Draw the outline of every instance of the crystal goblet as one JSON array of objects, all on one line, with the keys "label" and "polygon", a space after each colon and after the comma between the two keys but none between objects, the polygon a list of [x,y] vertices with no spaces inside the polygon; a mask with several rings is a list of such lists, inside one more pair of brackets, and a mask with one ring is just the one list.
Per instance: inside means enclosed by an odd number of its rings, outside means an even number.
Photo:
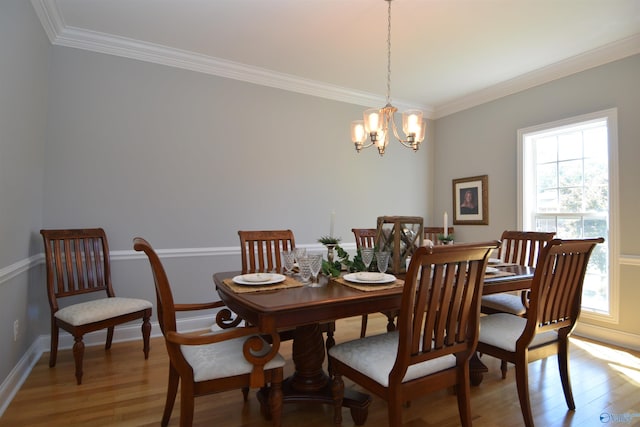
[{"label": "crystal goblet", "polygon": [[286,251],[281,251],[281,255],[284,269],[284,274],[287,275],[292,275],[295,259],[295,252],[292,250],[284,250]]},{"label": "crystal goblet", "polygon": [[380,251],[375,253],[376,260],[378,269],[379,272],[384,273],[385,273],[388,267],[388,264],[390,256],[390,252],[386,251]]},{"label": "crystal goblet", "polygon": [[307,256],[303,256],[298,259],[299,273],[302,283],[309,283],[312,275],[311,264],[311,259]]},{"label": "crystal goblet", "polygon": [[307,249],[305,248],[296,248],[292,250],[294,250],[295,262],[298,262],[299,264],[299,259],[307,255]]},{"label": "crystal goblet", "polygon": [[364,247],[360,249],[363,263],[365,266],[367,272],[373,260],[374,254],[374,248],[368,248]]},{"label": "crystal goblet", "polygon": [[320,286],[319,284],[318,275],[321,269],[323,257],[322,254],[312,254],[307,256],[309,260],[312,278],[313,278],[311,286]]}]

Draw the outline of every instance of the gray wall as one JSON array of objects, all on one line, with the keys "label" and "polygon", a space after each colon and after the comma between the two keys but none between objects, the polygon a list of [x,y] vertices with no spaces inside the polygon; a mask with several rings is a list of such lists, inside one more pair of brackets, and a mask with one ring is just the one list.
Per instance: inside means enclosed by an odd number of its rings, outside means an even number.
[{"label": "gray wall", "polygon": [[189,248],[238,245],[237,229],[291,227],[300,243],[309,243],[329,232],[330,212],[336,210],[336,234],[352,242],[350,227],[374,225],[378,214],[425,214],[428,207],[425,183],[429,149],[416,152],[392,145],[383,159],[372,150],[356,155],[349,138],[349,121],[362,115],[361,107],[178,69],[69,48],[54,47],[50,75],[51,82],[50,109],[45,170],[44,222],[46,227],[101,225],[108,230],[112,249],[130,249],[132,235],[141,234],[160,247]]},{"label": "gray wall", "polygon": [[[0,379],[4,379],[32,343],[38,333],[30,327],[30,319],[33,315],[28,308],[32,283],[41,282],[38,269],[29,269],[29,258],[41,252],[37,234],[42,222],[42,203],[44,176],[44,150],[46,118],[49,42],[29,2],[13,0],[0,3],[0,272],[0,366]],[[19,338],[14,343],[13,324],[16,319],[19,323]]]},{"label": "gray wall", "polygon": [[620,250],[620,321],[618,325],[584,321],[635,334],[640,333],[640,323],[637,312],[637,303],[640,299],[640,269],[637,260],[640,255],[640,228],[637,224],[637,214],[640,210],[640,169],[637,164],[640,159],[640,122],[638,114],[640,110],[640,54],[586,71],[437,120],[435,132],[436,150],[436,165],[447,165],[437,169],[434,198],[436,211],[452,210],[451,179],[485,174],[489,175],[489,226],[456,226],[456,237],[466,241],[480,240],[499,236],[504,229],[515,229],[517,222],[517,174],[516,169],[517,129],[615,107],[618,111],[619,193],[620,240],[614,243]]}]

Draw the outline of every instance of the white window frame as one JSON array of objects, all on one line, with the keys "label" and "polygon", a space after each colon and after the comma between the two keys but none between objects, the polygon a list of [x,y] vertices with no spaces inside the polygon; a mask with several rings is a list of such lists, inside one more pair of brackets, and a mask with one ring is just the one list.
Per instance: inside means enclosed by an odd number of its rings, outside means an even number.
[{"label": "white window frame", "polygon": [[609,314],[597,313],[586,309],[581,311],[581,318],[618,324],[619,320],[619,235],[618,227],[619,221],[618,135],[617,112],[615,108],[600,111],[524,128],[517,130],[517,219],[518,229],[523,229],[525,211],[524,184],[524,175],[525,137],[532,134],[546,132],[555,128],[566,127],[594,120],[606,120],[608,129],[609,171],[609,236],[604,236],[607,240],[609,252]]}]

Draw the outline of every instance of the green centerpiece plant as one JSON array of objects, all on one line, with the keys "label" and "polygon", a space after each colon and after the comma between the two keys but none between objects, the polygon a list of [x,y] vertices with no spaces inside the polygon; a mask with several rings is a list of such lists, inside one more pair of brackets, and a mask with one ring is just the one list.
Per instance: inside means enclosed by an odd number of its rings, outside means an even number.
[{"label": "green centerpiece plant", "polygon": [[348,272],[352,272],[365,271],[366,269],[361,257],[359,248],[353,259],[350,259],[350,254],[338,245],[336,245],[335,248],[338,259],[332,262],[323,259],[322,273],[328,276],[335,277],[339,277],[343,267]]},{"label": "green centerpiece plant", "polygon": [[438,239],[441,243],[446,245],[451,244],[452,244],[454,240],[454,236],[453,234],[449,234],[446,236],[443,234],[438,234]]}]

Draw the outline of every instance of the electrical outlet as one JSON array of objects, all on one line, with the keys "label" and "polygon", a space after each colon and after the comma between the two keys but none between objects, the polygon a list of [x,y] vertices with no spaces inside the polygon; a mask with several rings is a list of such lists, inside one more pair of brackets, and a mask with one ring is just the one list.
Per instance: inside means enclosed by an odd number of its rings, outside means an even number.
[{"label": "electrical outlet", "polygon": [[19,321],[17,318],[14,322],[13,326],[14,338],[14,342],[16,342],[18,337],[19,331]]}]

